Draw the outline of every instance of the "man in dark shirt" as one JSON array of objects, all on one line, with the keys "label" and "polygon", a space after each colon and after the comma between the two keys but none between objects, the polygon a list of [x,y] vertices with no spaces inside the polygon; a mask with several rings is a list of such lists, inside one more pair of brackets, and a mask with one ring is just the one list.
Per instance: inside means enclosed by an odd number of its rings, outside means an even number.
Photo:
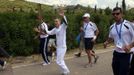
[{"label": "man in dark shirt", "polygon": [[[56,48],[56,35],[49,35],[48,39],[49,38],[48,46],[49,50],[49,54],[48,52],[49,56],[51,56],[53,61],[54,57],[54,56]],[[55,27],[53,26],[52,26],[47,23],[48,27],[48,30],[51,30]]]}]

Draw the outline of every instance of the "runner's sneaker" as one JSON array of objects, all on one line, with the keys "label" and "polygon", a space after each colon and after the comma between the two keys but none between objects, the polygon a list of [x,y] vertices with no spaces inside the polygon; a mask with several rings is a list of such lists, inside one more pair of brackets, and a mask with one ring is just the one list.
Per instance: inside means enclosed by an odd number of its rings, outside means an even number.
[{"label": "runner's sneaker", "polygon": [[76,57],[81,57],[81,53],[77,53],[79,54],[75,54]]},{"label": "runner's sneaker", "polygon": [[46,63],[41,64],[44,66],[51,64],[50,63],[50,62]]},{"label": "runner's sneaker", "polygon": [[94,61],[94,65],[96,63],[99,57],[100,56],[96,56]]},{"label": "runner's sneaker", "polygon": [[5,65],[8,63],[5,61],[4,62],[2,65],[2,69],[5,69]]},{"label": "runner's sneaker", "polygon": [[93,63],[89,63],[84,66],[86,68],[94,66],[93,65]]},{"label": "runner's sneaker", "polygon": [[47,63],[50,64],[50,62]]},{"label": "runner's sneaker", "polygon": [[46,63],[41,64],[44,66],[49,65]]},{"label": "runner's sneaker", "polygon": [[65,73],[60,74],[62,75],[69,75],[69,72]]}]

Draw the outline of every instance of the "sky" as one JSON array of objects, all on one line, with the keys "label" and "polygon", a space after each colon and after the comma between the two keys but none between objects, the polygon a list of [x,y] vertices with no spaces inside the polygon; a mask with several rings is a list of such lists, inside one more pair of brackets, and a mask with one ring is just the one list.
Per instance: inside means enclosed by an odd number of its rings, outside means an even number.
[{"label": "sky", "polygon": [[[58,5],[62,4],[71,5],[75,5],[80,4],[84,6],[89,6],[94,7],[96,4],[98,8],[106,8],[107,7],[114,8],[117,2],[118,2],[119,6],[121,6],[122,2],[122,0],[27,0],[25,1],[29,1],[41,3],[49,5]],[[133,6],[134,8],[134,0],[126,0],[126,4],[127,6],[132,8]]]}]

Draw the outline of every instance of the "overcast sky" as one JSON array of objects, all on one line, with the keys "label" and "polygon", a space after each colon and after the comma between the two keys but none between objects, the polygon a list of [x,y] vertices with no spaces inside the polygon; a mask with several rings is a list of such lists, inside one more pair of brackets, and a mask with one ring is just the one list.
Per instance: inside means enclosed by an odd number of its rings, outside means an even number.
[{"label": "overcast sky", "polygon": [[[111,7],[109,8],[114,8],[117,2],[118,2],[119,6],[121,6],[122,2],[122,0],[28,0],[26,1],[31,1],[44,3],[50,5],[55,5],[60,4],[58,5],[63,4],[69,5],[72,4],[70,5],[82,4],[80,5],[86,6],[90,5],[91,7],[95,7],[93,6],[97,5],[97,7],[102,8]],[[134,0],[126,0],[126,5],[130,7],[134,7]]]}]

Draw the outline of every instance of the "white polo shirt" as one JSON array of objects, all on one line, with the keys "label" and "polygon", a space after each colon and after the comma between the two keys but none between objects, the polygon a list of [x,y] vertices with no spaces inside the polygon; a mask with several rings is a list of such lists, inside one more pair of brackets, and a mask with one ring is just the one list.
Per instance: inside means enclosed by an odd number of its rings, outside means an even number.
[{"label": "white polo shirt", "polygon": [[[134,22],[130,22],[132,23],[132,27],[134,30]],[[130,51],[134,53],[134,46]]]},{"label": "white polo shirt", "polygon": [[[41,25],[40,24],[38,28],[44,30],[45,32],[45,24],[47,23],[43,22]],[[48,37],[48,34],[42,34],[41,33],[40,38],[44,38]]]},{"label": "white polo shirt", "polygon": [[46,27],[46,31],[49,35],[53,35],[56,34],[56,42],[57,48],[66,48],[67,47],[66,44],[66,34],[67,24],[66,26],[67,21],[65,15],[64,17],[64,21],[65,19],[66,23],[63,22],[59,27],[59,28],[54,27],[56,28],[54,28],[50,31],[48,31],[47,25],[45,25]]},{"label": "white polo shirt", "polygon": [[99,28],[97,28],[96,24],[90,21],[91,22],[85,23],[84,21],[83,31],[84,29],[84,38],[93,38],[95,35],[95,31]]},{"label": "white polo shirt", "polygon": [[[125,20],[120,24],[118,25],[117,26],[115,22],[110,28],[109,37],[113,39],[114,40],[115,48],[114,50],[120,53],[125,53],[125,51],[121,48],[125,45],[128,45],[134,41],[134,31],[132,27],[130,22],[126,20]],[[120,44],[121,47],[119,47],[119,42]],[[119,31],[120,33],[120,38],[119,35]]]}]

